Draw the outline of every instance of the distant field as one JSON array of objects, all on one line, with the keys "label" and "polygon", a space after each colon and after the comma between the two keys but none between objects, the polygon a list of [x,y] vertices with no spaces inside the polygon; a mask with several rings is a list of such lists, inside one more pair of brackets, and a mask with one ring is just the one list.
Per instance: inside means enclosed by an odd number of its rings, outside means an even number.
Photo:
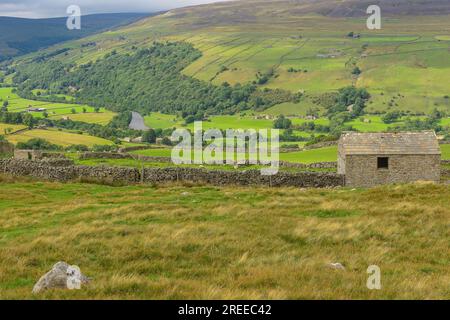
[{"label": "distant field", "polygon": [[8,124],[0,123],[0,135],[4,135],[8,132],[5,131],[9,129],[13,130],[10,132],[12,133],[19,130],[26,128],[26,126],[22,125],[18,125]]},{"label": "distant field", "polygon": [[159,113],[151,113],[151,114],[144,117],[145,124],[150,128],[155,129],[164,129],[169,128],[176,127],[180,126],[180,122],[176,121],[176,116],[174,115],[170,115]]},{"label": "distant field", "polygon": [[54,144],[62,146],[67,146],[77,144],[82,144],[91,147],[95,145],[110,145],[114,143],[108,140],[84,134],[69,133],[69,132],[54,130],[49,130],[33,129],[35,130],[20,132],[22,133],[7,136],[7,140],[15,144],[19,142],[25,142],[33,138],[41,138],[46,140]]},{"label": "distant field", "polygon": [[[12,92],[13,88],[0,88],[0,101],[9,101],[8,111],[13,112],[21,112],[25,111],[29,108],[45,108],[50,118],[55,119],[59,119],[64,116],[66,116],[72,119],[89,123],[96,123],[104,125],[106,124],[114,117],[115,113],[102,108],[99,113],[95,113],[95,108],[87,105],[83,105],[67,103],[56,103],[23,99],[16,94]],[[37,118],[44,118],[43,112],[31,112],[32,115]],[[72,114],[72,109],[75,109],[76,114]],[[85,108],[86,113],[83,112]]]},{"label": "distant field", "polygon": [[[241,299],[423,299],[448,299],[448,235],[450,187],[445,185],[425,185],[385,186],[367,190],[325,189],[217,187],[176,185],[112,187],[92,184],[52,183],[0,178],[0,298],[5,299],[37,299],[31,293],[34,283],[58,261],[63,260],[76,265],[93,280],[81,290],[53,290],[42,293],[38,299]],[[377,264],[382,269],[382,290],[367,290],[367,266]],[[332,270],[326,264],[341,262],[347,270]]]},{"label": "distant field", "polygon": [[[65,116],[66,117],[71,120],[102,125],[106,125],[113,119],[116,114],[112,112],[105,110],[103,110],[98,113],[83,113],[71,114],[71,113]],[[59,116],[53,116],[49,118],[53,119],[61,119],[61,118],[60,114]]]}]

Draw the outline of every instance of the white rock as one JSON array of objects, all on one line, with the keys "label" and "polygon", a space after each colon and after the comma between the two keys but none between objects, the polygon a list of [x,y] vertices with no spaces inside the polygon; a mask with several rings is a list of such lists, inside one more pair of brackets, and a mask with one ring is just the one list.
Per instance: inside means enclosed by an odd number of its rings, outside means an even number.
[{"label": "white rock", "polygon": [[50,271],[40,278],[33,288],[32,293],[36,294],[44,290],[57,288],[66,289],[80,289],[82,284],[88,283],[89,279],[84,275],[80,271],[79,267],[75,266],[71,266],[65,262],[57,262]]},{"label": "white rock", "polygon": [[345,270],[345,267],[340,263],[332,263],[328,264],[329,267],[333,269],[340,270]]}]

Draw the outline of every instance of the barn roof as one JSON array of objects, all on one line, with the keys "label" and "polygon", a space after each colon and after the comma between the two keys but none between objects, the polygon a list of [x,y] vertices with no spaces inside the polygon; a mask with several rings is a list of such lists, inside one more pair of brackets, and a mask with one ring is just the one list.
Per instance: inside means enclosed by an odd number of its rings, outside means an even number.
[{"label": "barn roof", "polygon": [[362,155],[385,155],[400,154],[411,155],[434,154],[436,155],[441,153],[438,141],[434,131],[423,131],[421,132],[401,132],[379,133],[344,132],[341,136],[339,143],[340,152],[345,154]]}]

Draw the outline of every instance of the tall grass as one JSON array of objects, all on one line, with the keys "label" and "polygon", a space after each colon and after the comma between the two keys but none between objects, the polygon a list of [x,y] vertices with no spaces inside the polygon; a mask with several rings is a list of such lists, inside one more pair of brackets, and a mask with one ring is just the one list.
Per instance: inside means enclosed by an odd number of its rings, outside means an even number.
[{"label": "tall grass", "polygon": [[[341,189],[249,188],[185,185],[112,187],[99,185],[46,183],[2,178],[0,200],[0,298],[9,299],[276,299],[450,299],[450,281],[448,248],[450,215],[450,186],[425,184],[382,187],[367,190]],[[53,290],[34,297],[31,293],[32,285],[59,259],[78,265],[84,273],[93,278],[92,283],[78,291]],[[367,266],[377,264],[382,272],[382,290],[367,290]],[[346,271],[329,269],[326,264],[339,261],[346,267]]]}]

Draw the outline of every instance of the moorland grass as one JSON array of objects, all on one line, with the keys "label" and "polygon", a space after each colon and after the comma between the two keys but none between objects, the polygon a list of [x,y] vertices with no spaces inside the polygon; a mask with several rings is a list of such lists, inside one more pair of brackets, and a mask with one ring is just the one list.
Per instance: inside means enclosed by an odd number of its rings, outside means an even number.
[{"label": "moorland grass", "polygon": [[[0,184],[0,294],[1,299],[443,299],[449,299],[448,244],[450,216],[450,186],[423,184],[381,187],[370,189],[321,189],[216,187],[187,185],[108,187],[99,185],[46,183],[2,177]],[[31,295],[33,284],[59,260],[78,265],[84,273],[93,278],[92,282],[81,290],[68,291],[54,290],[37,295]],[[367,290],[367,267],[374,264],[381,268],[381,290]],[[332,262],[341,262],[347,270],[332,270],[326,266]]]}]

